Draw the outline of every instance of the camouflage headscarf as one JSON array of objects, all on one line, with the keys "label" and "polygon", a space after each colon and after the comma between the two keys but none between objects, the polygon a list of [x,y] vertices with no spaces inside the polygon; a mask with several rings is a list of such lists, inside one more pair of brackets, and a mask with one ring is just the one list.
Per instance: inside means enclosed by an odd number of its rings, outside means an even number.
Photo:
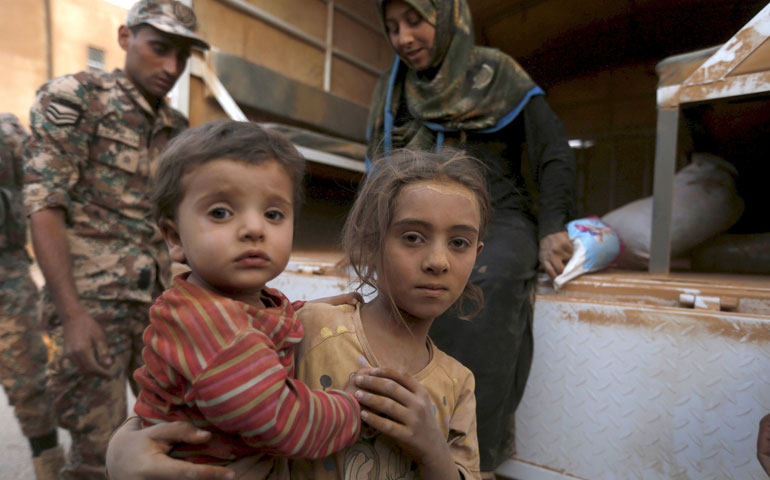
[{"label": "camouflage headscarf", "polygon": [[[531,97],[544,93],[511,57],[496,49],[475,46],[471,15],[466,0],[404,0],[436,28],[434,46],[431,52],[430,65],[436,76],[428,78],[411,69],[397,55],[392,67],[381,76],[375,90],[368,121],[368,157],[372,158],[378,153],[401,147],[420,149],[430,149],[443,138],[443,132],[460,131],[494,132],[502,128],[516,118]],[[384,9],[388,0],[378,0],[380,19],[385,31]],[[395,118],[404,101],[409,113],[409,118]]]}]

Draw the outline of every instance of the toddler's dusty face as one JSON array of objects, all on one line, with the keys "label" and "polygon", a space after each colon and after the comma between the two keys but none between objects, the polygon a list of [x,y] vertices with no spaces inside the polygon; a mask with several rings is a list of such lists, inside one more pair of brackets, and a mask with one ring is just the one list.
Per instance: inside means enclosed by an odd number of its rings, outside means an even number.
[{"label": "toddler's dusty face", "polygon": [[277,161],[269,160],[257,165],[226,159],[217,159],[197,167],[183,176],[184,197],[179,205],[171,236],[163,229],[174,261],[186,261],[192,271],[188,280],[217,292],[251,303],[267,282],[279,275],[286,267],[291,252],[293,232],[293,183],[285,170]]}]

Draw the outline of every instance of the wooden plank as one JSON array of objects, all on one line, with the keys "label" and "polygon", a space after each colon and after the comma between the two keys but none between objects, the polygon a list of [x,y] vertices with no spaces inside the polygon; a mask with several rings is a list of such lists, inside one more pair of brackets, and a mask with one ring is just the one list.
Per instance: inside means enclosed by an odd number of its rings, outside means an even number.
[{"label": "wooden plank", "polygon": [[337,12],[334,19],[334,47],[384,71],[392,64],[394,54],[383,33],[369,29],[342,13]]},{"label": "wooden plank", "polygon": [[708,83],[725,77],[756,50],[768,37],[767,31],[770,27],[770,5],[767,5],[750,21],[714,54],[699,67],[683,84],[689,84]]},{"label": "wooden plank", "polygon": [[368,110],[374,89],[377,81],[377,77],[354,66],[343,60],[338,59],[334,59],[332,63],[332,93],[346,98],[363,106]]},{"label": "wooden plank", "polygon": [[[315,87],[321,88],[323,78],[324,52],[318,48],[279,30],[263,22],[227,6],[216,0],[196,0],[195,6],[200,22],[201,33],[211,44],[224,52],[233,54],[256,64],[265,66],[286,76]],[[302,0],[301,7],[295,6],[303,17],[309,15],[308,10],[315,15],[315,20],[321,27],[319,39],[323,39],[323,29],[325,25],[326,12],[324,4],[316,0]],[[278,4],[283,2],[270,2]]]},{"label": "wooden plank", "polygon": [[730,73],[730,76],[736,76],[770,70],[770,40],[765,40],[755,51]]},{"label": "wooden plank", "polygon": [[350,0],[335,0],[336,4],[354,13],[358,16],[367,21],[370,25],[378,27],[380,26],[380,21],[377,13],[376,2],[372,1]]}]

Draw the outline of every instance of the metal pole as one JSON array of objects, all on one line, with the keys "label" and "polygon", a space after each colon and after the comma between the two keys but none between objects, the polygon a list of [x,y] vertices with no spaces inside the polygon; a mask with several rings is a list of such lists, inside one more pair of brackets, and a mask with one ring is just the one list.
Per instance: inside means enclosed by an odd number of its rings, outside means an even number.
[{"label": "metal pole", "polygon": [[331,88],[332,66],[332,62],[334,51],[334,19],[335,11],[334,0],[329,0],[327,4],[327,20],[324,71],[324,75],[323,88],[325,92],[330,92]]},{"label": "metal pole", "polygon": [[658,112],[656,139],[656,149],[654,171],[652,225],[649,266],[649,273],[668,274],[670,269],[673,190],[675,167],[676,163],[679,117],[679,108],[660,108]]},{"label": "metal pole", "polygon": [[53,69],[53,51],[52,53],[53,46],[52,33],[51,10],[50,0],[44,0],[44,20],[45,32],[46,54],[46,79],[48,80],[52,79],[54,74]]},{"label": "metal pole", "polygon": [[[171,106],[183,113],[185,117],[189,118],[190,92],[190,63],[193,59],[189,59],[186,65],[184,72],[180,76],[172,89],[169,93]],[[192,0],[179,0],[184,4],[191,8],[193,7]]]}]

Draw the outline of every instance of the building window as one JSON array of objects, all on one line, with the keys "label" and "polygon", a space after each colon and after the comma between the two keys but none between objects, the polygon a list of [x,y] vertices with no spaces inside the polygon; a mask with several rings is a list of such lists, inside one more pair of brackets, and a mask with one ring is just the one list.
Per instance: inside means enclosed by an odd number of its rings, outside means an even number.
[{"label": "building window", "polygon": [[88,53],[87,66],[89,71],[104,71],[105,67],[105,51],[92,47],[88,47]]}]

